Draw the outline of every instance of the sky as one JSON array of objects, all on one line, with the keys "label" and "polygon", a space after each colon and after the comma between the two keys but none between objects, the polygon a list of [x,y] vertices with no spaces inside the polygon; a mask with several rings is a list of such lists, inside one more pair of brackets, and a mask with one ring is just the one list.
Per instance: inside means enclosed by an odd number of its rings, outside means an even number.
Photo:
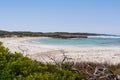
[{"label": "sky", "polygon": [[17,31],[24,31],[43,32],[81,32],[96,33],[115,34],[119,34],[120,36],[120,0],[0,0],[0,30]]}]

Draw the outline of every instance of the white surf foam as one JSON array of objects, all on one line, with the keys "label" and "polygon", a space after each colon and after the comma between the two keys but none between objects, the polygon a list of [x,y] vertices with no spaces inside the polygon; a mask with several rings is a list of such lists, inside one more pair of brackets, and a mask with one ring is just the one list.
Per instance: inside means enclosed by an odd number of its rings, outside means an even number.
[{"label": "white surf foam", "polygon": [[120,38],[120,36],[88,36],[88,38]]}]

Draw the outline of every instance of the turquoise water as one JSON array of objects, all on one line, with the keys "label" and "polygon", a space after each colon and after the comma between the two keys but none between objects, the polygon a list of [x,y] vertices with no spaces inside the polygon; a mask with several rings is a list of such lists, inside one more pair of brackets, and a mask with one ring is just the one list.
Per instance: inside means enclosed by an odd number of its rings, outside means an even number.
[{"label": "turquoise water", "polygon": [[82,46],[87,45],[91,45],[106,46],[120,46],[120,38],[106,38],[102,37],[104,38],[98,37],[94,37],[92,38],[81,38],[67,39],[61,39],[49,38],[37,39],[32,41],[35,43],[49,44],[52,45],[81,45]]}]

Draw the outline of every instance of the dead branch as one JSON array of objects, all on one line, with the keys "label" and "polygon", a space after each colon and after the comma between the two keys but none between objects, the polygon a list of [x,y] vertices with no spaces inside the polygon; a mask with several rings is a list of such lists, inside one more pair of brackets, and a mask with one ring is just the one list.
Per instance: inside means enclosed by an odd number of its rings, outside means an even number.
[{"label": "dead branch", "polygon": [[[93,67],[89,65],[89,67],[93,69],[94,71],[94,73],[89,75],[92,76],[86,79],[89,80],[103,80],[101,79],[110,80],[120,80],[120,76],[116,74],[114,74],[111,70],[104,66],[105,67],[100,67],[98,66],[94,68]],[[87,73],[89,73],[88,70]],[[87,66],[87,68],[88,68],[88,67]]]},{"label": "dead branch", "polygon": [[18,45],[18,49],[26,56],[29,56],[29,54],[27,53],[29,49],[28,48],[24,48],[23,44],[22,46],[21,44],[19,47]]},{"label": "dead branch", "polygon": [[51,56],[47,55],[47,57],[55,63],[55,66],[56,64],[59,68],[63,69],[63,66],[62,65],[67,61],[65,60],[71,59],[66,56],[68,55],[65,55],[65,51],[64,50],[60,50],[61,54],[62,52],[62,57],[59,58],[62,60],[58,61],[58,59],[56,60],[57,59],[53,56]]}]

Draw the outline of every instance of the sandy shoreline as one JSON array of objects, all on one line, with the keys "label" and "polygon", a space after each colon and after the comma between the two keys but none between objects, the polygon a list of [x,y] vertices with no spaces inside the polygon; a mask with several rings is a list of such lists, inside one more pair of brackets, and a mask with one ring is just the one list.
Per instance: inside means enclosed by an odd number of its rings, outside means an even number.
[{"label": "sandy shoreline", "polygon": [[120,47],[110,47],[94,46],[73,46],[51,45],[35,44],[29,43],[24,41],[28,40],[41,38],[39,37],[25,37],[23,38],[0,38],[0,42],[1,41],[3,42],[5,47],[7,47],[13,52],[18,51],[16,52],[21,52],[23,53],[22,49],[23,51],[24,49],[24,55],[26,55],[30,56],[30,58],[38,60],[39,61],[48,62],[52,61],[46,56],[50,56],[60,61],[62,55],[61,50],[64,50],[66,55],[70,58],[71,58],[71,61],[79,62],[81,61],[98,62],[105,62],[109,63],[114,64],[120,63]]}]

